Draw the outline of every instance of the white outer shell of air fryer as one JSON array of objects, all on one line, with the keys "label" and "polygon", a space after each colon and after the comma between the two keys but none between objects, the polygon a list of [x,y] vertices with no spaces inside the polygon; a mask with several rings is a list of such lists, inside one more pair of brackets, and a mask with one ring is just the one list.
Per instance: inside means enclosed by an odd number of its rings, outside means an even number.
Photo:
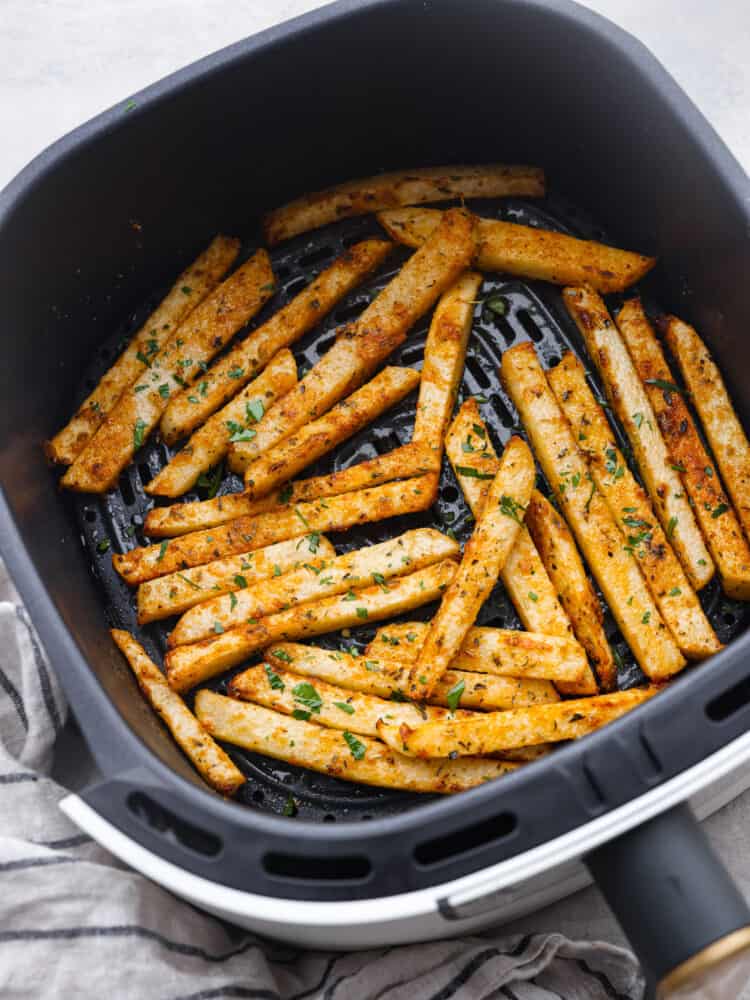
[{"label": "white outer shell of air fryer", "polygon": [[[75,823],[119,859],[178,896],[215,915],[263,935],[311,948],[360,949],[459,935],[530,913],[585,886],[592,880],[580,859],[588,852],[679,803],[689,801],[701,820],[750,787],[750,733],[745,734],[709,757],[647,793],[562,836],[512,858],[450,882],[399,895],[350,901],[314,902],[263,896],[225,886],[188,872],[139,845],[99,815],[76,794],[63,799],[59,807]],[[444,910],[456,915],[457,919],[447,919]]]}]

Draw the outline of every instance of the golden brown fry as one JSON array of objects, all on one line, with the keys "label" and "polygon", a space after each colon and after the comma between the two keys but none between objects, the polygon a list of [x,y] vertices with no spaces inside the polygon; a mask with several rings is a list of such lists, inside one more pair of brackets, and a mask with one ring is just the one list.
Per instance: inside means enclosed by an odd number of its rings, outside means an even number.
[{"label": "golden brown fry", "polygon": [[512,195],[524,197],[545,195],[544,171],[536,167],[483,164],[476,166],[441,166],[386,173],[345,183],[306,195],[268,213],[264,221],[265,240],[272,246],[291,237],[345,218],[374,212],[398,205],[408,205],[453,199],[478,198],[492,198]]},{"label": "golden brown fry", "polygon": [[429,695],[439,678],[458,652],[481,607],[493,588],[516,539],[535,479],[534,460],[525,442],[515,436],[506,444],[498,471],[490,487],[486,502],[464,551],[463,557],[454,581],[444,596],[440,608],[430,624],[426,640],[418,658],[410,673],[408,693],[417,700]]},{"label": "golden brown fry", "polygon": [[189,434],[218,409],[223,406],[252,379],[279,350],[290,346],[316,325],[343,297],[380,265],[393,246],[390,242],[379,240],[365,240],[349,248],[285,306],[201,374],[199,393],[187,389],[173,396],[161,419],[161,432],[166,442],[173,444]]},{"label": "golden brown fry", "polygon": [[178,647],[167,654],[165,664],[170,685],[179,691],[188,690],[196,684],[240,663],[251,654],[274,642],[304,638],[355,626],[399,614],[439,598],[455,573],[455,562],[446,560],[409,575],[391,580],[387,593],[378,586],[356,591],[356,600],[338,595],[278,613],[253,624],[249,623],[197,643]]},{"label": "golden brown fry", "polygon": [[603,691],[611,691],[617,686],[617,673],[614,658],[603,627],[603,611],[589,580],[572,536],[565,522],[545,497],[535,489],[526,511],[525,522],[550,578],[573,625],[575,635],[586,651],[589,661],[593,665]]},{"label": "golden brown fry", "polygon": [[146,534],[156,538],[177,536],[192,531],[214,527],[242,516],[252,516],[292,504],[373,487],[398,479],[407,479],[429,472],[439,472],[440,457],[424,446],[412,443],[345,469],[324,475],[287,484],[278,492],[257,500],[251,500],[244,492],[215,497],[209,500],[177,504],[167,507],[154,508],[147,513],[145,524]]},{"label": "golden brown fry", "polygon": [[[477,225],[479,244],[477,267],[483,271],[496,271],[562,285],[587,283],[603,293],[621,291],[642,278],[655,264],[656,259],[595,242],[574,238],[560,233],[493,219],[479,219]],[[378,213],[378,220],[392,238],[409,246],[420,246],[440,222],[440,210],[406,208]]]},{"label": "golden brown fry", "polygon": [[465,758],[461,760],[436,762],[412,760],[392,751],[380,741],[323,728],[312,723],[287,717],[268,709],[203,690],[196,695],[196,713],[203,726],[217,738],[255,752],[345,780],[382,787],[398,788],[414,792],[451,793],[477,786],[516,769],[519,765],[508,761]]},{"label": "golden brown fry", "polygon": [[572,429],[574,437],[588,462],[594,485],[604,498],[629,550],[633,552],[652,595],[681,652],[690,659],[702,658],[718,650],[720,645],[695,592],[662,529],[645,492],[635,479],[619,449],[615,437],[602,409],[588,385],[584,368],[574,355],[568,351],[557,366],[548,372],[548,381]]},{"label": "golden brown fry", "polygon": [[344,530],[356,524],[364,524],[398,515],[424,510],[432,501],[430,493],[431,474],[404,481],[298,504],[251,517],[242,517],[213,529],[186,534],[172,540],[165,551],[160,543],[113,555],[113,563],[118,573],[131,585],[228,556],[249,552],[285,540],[313,533]]},{"label": "golden brown fry", "polygon": [[[315,534],[280,542],[253,552],[219,559],[183,572],[174,572],[142,583],[137,590],[138,622],[142,624],[180,614],[200,603],[211,600],[219,595],[241,590],[263,580],[289,572],[314,559],[320,560],[335,557],[335,549],[324,536]],[[165,553],[170,543],[166,540],[163,544]]]},{"label": "golden brown fry", "polygon": [[[551,680],[558,686],[575,686],[589,669],[583,647],[574,639],[518,630],[487,627],[471,627],[450,665],[452,669],[490,673],[494,675]],[[366,649],[367,655],[396,656],[402,661],[415,662],[426,641],[429,624],[423,622],[400,622],[380,627]]]},{"label": "golden brown fry", "polygon": [[273,419],[266,433],[247,443],[236,445],[229,456],[233,469],[241,473],[250,461],[307,422],[319,416],[363,382],[393,350],[405,340],[408,330],[436,301],[470,263],[476,248],[473,217],[463,210],[453,209],[445,213],[441,225],[429,240],[407,262],[370,304],[355,324],[345,329],[331,348],[305,376],[293,392],[272,411]]},{"label": "golden brown fry", "polygon": [[493,753],[541,743],[581,738],[621,716],[657,693],[658,687],[640,688],[552,704],[499,712],[477,714],[470,719],[426,722],[414,730],[405,725],[392,726],[383,721],[378,723],[378,732],[382,740],[400,753],[422,758],[436,758]]},{"label": "golden brown fry", "polygon": [[443,441],[462,377],[468,340],[470,335],[476,297],[483,277],[475,272],[466,272],[443,295],[434,312],[425,346],[421,381],[412,441],[426,444],[435,452],[442,455]]},{"label": "golden brown fry", "polygon": [[251,619],[260,619],[286,609],[345,592],[352,600],[357,589],[378,583],[387,593],[390,578],[416,571],[434,562],[459,556],[459,547],[456,541],[430,527],[406,532],[393,539],[328,559],[313,557],[296,570],[257,583],[237,593],[214,597],[188,611],[179,621],[170,635],[169,644],[175,646],[198,641],[214,634],[218,624],[224,630],[239,626]]},{"label": "golden brown fry", "polygon": [[252,462],[245,470],[246,493],[253,498],[265,496],[292,478],[307,466],[362,429],[389,408],[399,402],[420,383],[419,373],[410,368],[388,366],[372,379],[321,417],[304,426]]},{"label": "golden brown fry", "polygon": [[[160,496],[177,497],[193,487],[202,473],[207,471],[224,457],[233,440],[256,435],[267,410],[293,388],[297,381],[296,363],[291,352],[285,348],[271,359],[265,369],[235,397],[192,435],[188,442],[145,488],[147,493]],[[197,393],[188,398],[198,399]]]},{"label": "golden brown fry", "polygon": [[69,422],[45,447],[48,458],[58,463],[70,465],[85,447],[121,395],[146,368],[150,360],[170,338],[173,332],[216,286],[237,257],[240,245],[240,240],[219,235],[215,238],[204,252],[182,272],[167,295],[138,331],[133,336],[123,352],[84,401]]},{"label": "golden brown fry", "polygon": [[582,334],[589,354],[597,366],[614,412],[627,435],[654,509],[669,540],[695,589],[703,587],[713,576],[714,564],[704,542],[679,477],[672,465],[649,400],[634,368],[626,347],[600,296],[589,288],[566,288],[563,292],[563,301]]},{"label": "golden brown fry", "polygon": [[715,457],[728,492],[733,502],[746,536],[750,539],[750,445],[732,404],[722,377],[706,346],[693,327],[673,316],[665,317],[663,325],[666,340],[679,366]]},{"label": "golden brown fry", "polygon": [[207,362],[251,319],[273,292],[275,281],[267,253],[261,249],[213,291],[174,332],[170,339],[151,359],[149,368],[121,396],[93,437],[62,478],[61,485],[77,491],[99,493],[111,489],[122,471],[156,426],[171,394],[198,377],[201,365]]},{"label": "golden brown fry", "polygon": [[255,703],[287,715],[306,715],[309,720],[323,726],[377,738],[377,722],[380,717],[392,725],[406,724],[415,727],[425,721],[436,721],[447,717],[470,718],[474,713],[463,710],[451,712],[444,708],[421,706],[408,702],[398,703],[368,694],[356,693],[339,686],[319,680],[313,685],[306,677],[287,669],[281,664],[267,662],[250,668],[232,678],[228,687],[228,693],[231,697]]},{"label": "golden brown fry", "polygon": [[148,656],[143,648],[127,631],[112,629],[110,634],[132,668],[144,697],[148,701],[170,731],[176,742],[208,784],[223,795],[233,795],[246,779],[226,753],[220,748],[185,704],[181,697],[171,689],[162,673]]},{"label": "golden brown fry", "polygon": [[723,589],[728,596],[741,600],[750,600],[750,550],[730,502],[723,490],[716,467],[703,444],[681,392],[667,388],[675,382],[660,345],[638,299],[631,299],[624,305],[617,318],[617,324],[652,406],[672,462],[678,469],[688,494],[693,502],[693,509],[719,573]]},{"label": "golden brown fry", "polygon": [[624,548],[619,531],[604,499],[595,489],[585,461],[548,384],[532,344],[527,342],[508,349],[502,357],[501,376],[529,435],[537,459],[575,536],[579,546],[624,636],[644,672],[654,680],[666,679],[684,667],[685,661],[665,625],[644,581],[635,558]]},{"label": "golden brown fry", "polygon": [[[369,653],[360,656],[294,643],[282,643],[269,646],[265,653],[270,664],[282,662],[290,665],[296,672],[353,690],[395,700],[403,700],[410,661],[401,658],[401,649],[388,650],[388,656]],[[505,709],[560,700],[550,681],[492,675],[485,673],[451,669],[445,672],[428,700],[431,704],[445,706],[455,703],[464,708],[488,710]]]},{"label": "golden brown fry", "polygon": [[[522,525],[510,554],[501,572],[501,580],[517,611],[523,625],[528,631],[569,638],[573,637],[572,625],[559,600],[558,596],[526,527]],[[489,485],[497,470],[499,461],[475,399],[469,398],[461,407],[446,436],[446,452],[468,504],[475,518],[484,505]],[[597,682],[588,664],[580,679],[572,682],[558,681],[557,685],[562,694],[596,694]]]}]

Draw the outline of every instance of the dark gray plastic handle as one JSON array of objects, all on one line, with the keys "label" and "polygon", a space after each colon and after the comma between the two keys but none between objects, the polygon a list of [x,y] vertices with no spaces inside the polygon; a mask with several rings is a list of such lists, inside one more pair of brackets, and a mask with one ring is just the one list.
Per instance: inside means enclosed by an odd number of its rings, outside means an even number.
[{"label": "dark gray plastic handle", "polygon": [[720,940],[750,925],[750,909],[716,854],[689,807],[681,804],[593,851],[585,860],[588,867],[639,958],[651,987],[663,981],[675,970]]}]

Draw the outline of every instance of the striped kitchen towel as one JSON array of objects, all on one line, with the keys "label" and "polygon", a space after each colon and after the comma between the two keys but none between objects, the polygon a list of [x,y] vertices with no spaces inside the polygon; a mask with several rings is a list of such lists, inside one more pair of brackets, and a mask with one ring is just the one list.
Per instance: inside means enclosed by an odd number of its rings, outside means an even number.
[{"label": "striped kitchen towel", "polygon": [[342,954],[298,950],[260,939],[202,913],[128,869],[73,826],[56,806],[66,791],[49,777],[57,737],[65,723],[67,707],[61,690],[25,610],[0,563],[0,997],[7,1000],[209,1000],[226,997],[253,1000],[545,1000],[640,1000],[644,986],[632,955],[612,945],[569,940],[558,934],[504,936],[501,931],[447,941]]}]

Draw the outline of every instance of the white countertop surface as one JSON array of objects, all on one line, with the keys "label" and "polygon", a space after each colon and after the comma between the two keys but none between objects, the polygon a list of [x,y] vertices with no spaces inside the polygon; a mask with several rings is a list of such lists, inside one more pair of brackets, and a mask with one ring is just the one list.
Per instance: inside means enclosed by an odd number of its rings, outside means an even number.
[{"label": "white countertop surface", "polygon": [[[0,0],[0,188],[38,152],[75,126],[181,66],[252,33],[324,4],[299,0],[247,0],[236,4],[215,0]],[[620,24],[647,44],[716,128],[746,169],[750,169],[750,2],[744,0],[597,0],[586,5]],[[513,929],[559,931],[569,936],[622,941],[622,935],[598,893],[590,888],[515,925]],[[750,896],[750,792],[706,822],[711,838],[746,894]],[[81,784],[91,769],[75,731],[68,731],[59,758],[60,779]]]}]

